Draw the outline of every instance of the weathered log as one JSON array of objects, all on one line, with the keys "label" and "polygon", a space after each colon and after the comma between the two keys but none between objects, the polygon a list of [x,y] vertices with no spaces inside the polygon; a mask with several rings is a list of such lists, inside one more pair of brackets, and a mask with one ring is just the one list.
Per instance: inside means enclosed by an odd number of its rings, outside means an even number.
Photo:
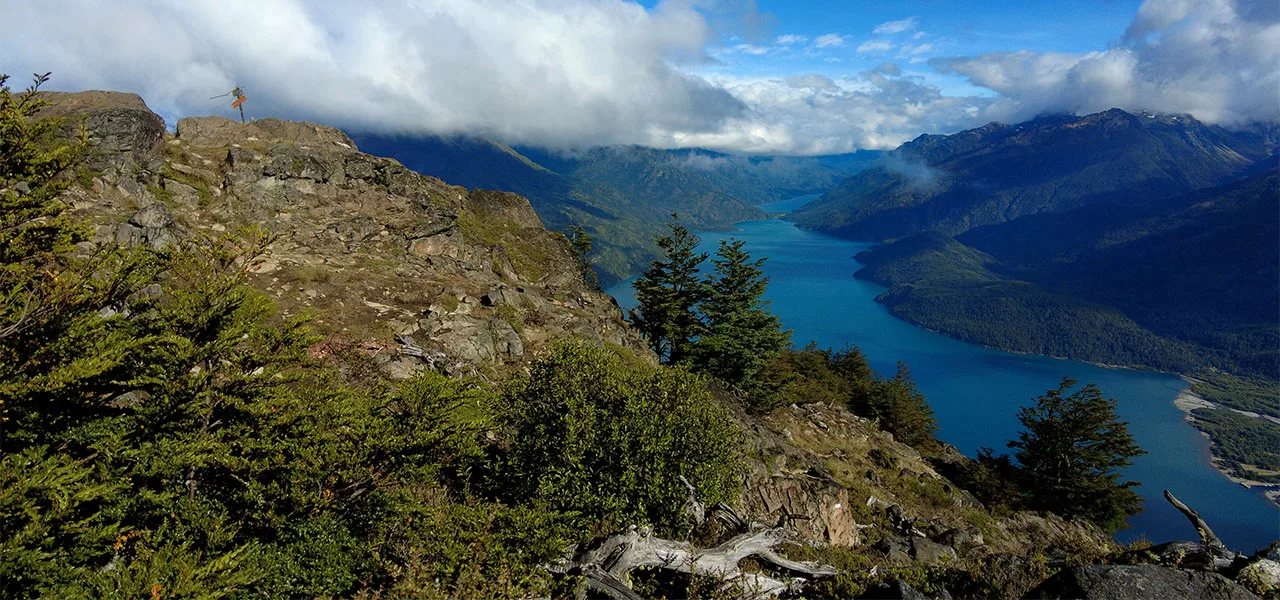
[{"label": "weathered log", "polygon": [[738,565],[745,558],[752,557],[782,570],[812,578],[832,577],[839,573],[835,568],[815,563],[790,560],[775,553],[774,548],[785,540],[786,531],[781,528],[763,529],[739,535],[713,548],[700,550],[692,547],[688,542],[667,540],[654,536],[651,528],[632,528],[599,540],[550,567],[553,572],[582,575],[590,588],[618,600],[632,600],[636,597],[627,584],[629,572],[636,569],[654,568],[721,578],[728,585],[738,585],[753,598],[773,597],[793,588],[792,584],[762,574],[741,572]]},{"label": "weathered log", "polygon": [[1197,512],[1186,505],[1173,496],[1170,491],[1166,489],[1163,493],[1165,498],[1180,512],[1191,522],[1201,540],[1201,543],[1216,550],[1226,551],[1227,549],[1225,545],[1217,536],[1209,526]]}]

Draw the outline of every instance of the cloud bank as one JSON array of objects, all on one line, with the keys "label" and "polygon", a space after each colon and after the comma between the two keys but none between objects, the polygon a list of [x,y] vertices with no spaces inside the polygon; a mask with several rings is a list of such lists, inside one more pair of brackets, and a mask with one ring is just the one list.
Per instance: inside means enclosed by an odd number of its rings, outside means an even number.
[{"label": "cloud bank", "polygon": [[1113,107],[1162,113],[1188,113],[1203,121],[1228,125],[1280,120],[1280,3],[1270,0],[1147,0],[1115,48],[1083,54],[1070,54],[1026,51],[995,53],[974,57],[935,59],[929,63],[942,72],[964,75],[974,85],[991,89],[1002,96],[982,113],[981,117],[1012,122],[1048,112],[1095,112]]},{"label": "cloud bank", "polygon": [[[892,147],[923,132],[948,133],[995,119],[1011,121],[1050,111],[1094,111],[1112,107],[1190,113],[1206,121],[1226,123],[1280,119],[1280,9],[1274,0],[1147,0],[1114,47],[1080,55],[1024,51],[930,60],[932,68],[994,92],[990,97],[951,96],[891,63],[838,76],[800,71],[753,77],[714,74],[718,61],[738,56],[760,60],[791,53],[829,62],[883,55],[907,62],[922,61],[935,52],[914,17],[878,24],[868,37],[843,32],[767,35],[768,16],[755,13],[753,0],[667,0],[649,10],[629,0],[125,0],[0,0],[0,71],[16,75],[52,69],[57,89],[111,89],[137,92],[172,123],[179,115],[232,114],[225,100],[207,98],[245,85],[250,115],[315,120],[359,131],[483,135],[514,143],[560,148],[629,144],[663,147],[702,147],[742,153],[812,154]],[[743,37],[724,43],[727,27],[738,27]]]}]

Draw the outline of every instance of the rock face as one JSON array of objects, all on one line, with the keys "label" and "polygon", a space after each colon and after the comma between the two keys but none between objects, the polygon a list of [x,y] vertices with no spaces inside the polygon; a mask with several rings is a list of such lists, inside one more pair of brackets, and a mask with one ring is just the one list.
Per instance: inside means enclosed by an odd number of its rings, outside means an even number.
[{"label": "rock face", "polygon": [[[135,95],[107,92],[46,95],[53,105],[42,114],[85,124],[94,147],[93,180],[66,192],[76,214],[98,225],[98,240],[166,247],[198,234],[225,235],[247,226],[261,226],[276,236],[268,257],[252,277],[253,285],[275,299],[284,314],[315,311],[314,324],[321,332],[352,341],[368,340],[381,354],[398,354],[393,335],[411,336],[425,348],[450,358],[434,361],[467,373],[523,362],[534,349],[566,334],[646,351],[642,340],[626,326],[612,298],[588,288],[577,274],[574,257],[563,235],[546,230],[526,199],[509,193],[467,190],[409,170],[397,161],[361,153],[345,133],[322,125],[267,119],[245,124],[218,117],[181,119],[175,136],[166,135],[163,121]],[[425,361],[412,355],[379,362],[392,377],[405,377],[422,369]]]},{"label": "rock face", "polygon": [[1115,566],[1102,566],[1096,565],[1071,568],[1060,572],[1030,591],[1025,597],[1029,599],[1057,599],[1062,598],[1096,600],[1141,600],[1182,598],[1204,600],[1254,600],[1258,597],[1243,587],[1218,574],[1178,569],[1153,565]]},{"label": "rock face", "polygon": [[86,162],[93,169],[121,171],[140,164],[145,168],[152,167],[164,140],[165,126],[163,119],[149,110],[142,98],[135,94],[107,91],[89,91],[76,93],[40,92],[40,99],[52,102],[50,106],[41,111],[37,118],[63,118],[63,130],[70,134],[78,132],[82,124],[91,135],[90,142],[92,149]]}]

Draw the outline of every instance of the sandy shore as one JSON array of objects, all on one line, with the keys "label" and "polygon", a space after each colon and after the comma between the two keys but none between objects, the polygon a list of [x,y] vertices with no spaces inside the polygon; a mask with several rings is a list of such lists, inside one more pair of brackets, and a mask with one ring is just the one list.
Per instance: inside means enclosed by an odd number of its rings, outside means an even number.
[{"label": "sandy shore", "polygon": [[[1241,478],[1232,474],[1220,466],[1217,457],[1213,455],[1211,445],[1210,450],[1210,462],[1216,469],[1233,482],[1248,488],[1266,488],[1264,495],[1275,504],[1280,505],[1280,485]],[[1184,417],[1189,423],[1195,421],[1191,411],[1202,408],[1209,409],[1219,408],[1217,405],[1194,393],[1190,387],[1181,392],[1174,400],[1174,405],[1185,413]],[[1190,384],[1194,384],[1195,380],[1183,377]],[[1206,438],[1212,439],[1207,433],[1200,431]],[[1236,412],[1247,415],[1251,414],[1235,410]]]}]

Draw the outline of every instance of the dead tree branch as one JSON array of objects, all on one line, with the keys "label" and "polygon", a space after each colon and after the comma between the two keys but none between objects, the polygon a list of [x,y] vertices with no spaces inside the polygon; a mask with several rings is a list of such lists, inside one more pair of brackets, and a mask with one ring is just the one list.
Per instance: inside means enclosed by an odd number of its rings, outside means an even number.
[{"label": "dead tree branch", "polygon": [[778,569],[810,578],[833,577],[839,572],[833,567],[788,559],[775,552],[774,548],[785,540],[786,532],[783,528],[764,529],[739,535],[713,548],[702,550],[693,548],[688,542],[667,540],[654,536],[651,528],[633,528],[601,539],[552,566],[552,572],[582,575],[590,588],[618,600],[632,600],[636,597],[627,584],[629,573],[635,569],[654,568],[722,578],[728,585],[738,585],[757,598],[774,597],[801,584],[804,580],[786,582],[760,573],[743,573],[738,566],[743,559],[753,557]]},{"label": "dead tree branch", "polygon": [[1197,512],[1186,505],[1173,496],[1167,488],[1164,492],[1164,497],[1180,512],[1191,522],[1201,540],[1201,543],[1211,548],[1224,551],[1227,550],[1226,546],[1217,536],[1209,526]]}]

